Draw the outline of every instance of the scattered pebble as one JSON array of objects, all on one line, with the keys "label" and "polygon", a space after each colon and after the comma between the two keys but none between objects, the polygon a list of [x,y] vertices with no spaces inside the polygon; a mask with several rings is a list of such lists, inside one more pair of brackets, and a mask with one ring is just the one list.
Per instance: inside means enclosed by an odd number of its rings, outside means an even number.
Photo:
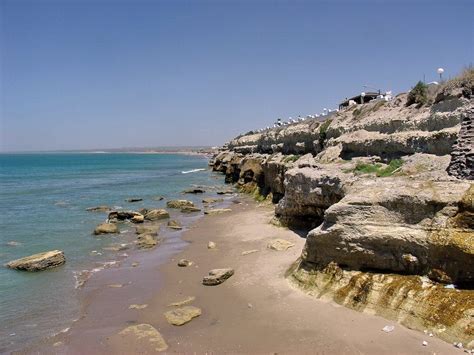
[{"label": "scattered pebble", "polygon": [[389,333],[387,332],[391,332],[396,328],[392,325],[387,325],[382,328],[383,331]]},{"label": "scattered pebble", "polygon": [[215,249],[216,247],[216,243],[215,243],[211,241],[209,241],[208,244],[208,249]]},{"label": "scattered pebble", "polygon": [[254,249],[252,250],[244,251],[240,254],[243,256],[258,252],[260,250]]},{"label": "scattered pebble", "polygon": [[149,305],[145,304],[133,304],[129,306],[129,309],[136,309],[138,310],[146,308]]},{"label": "scattered pebble", "polygon": [[423,341],[422,344],[423,346],[427,346],[428,344],[428,342],[427,341]]},{"label": "scattered pebble", "polygon": [[121,284],[110,284],[106,286],[109,286],[107,287],[114,288],[120,288],[124,286]]}]

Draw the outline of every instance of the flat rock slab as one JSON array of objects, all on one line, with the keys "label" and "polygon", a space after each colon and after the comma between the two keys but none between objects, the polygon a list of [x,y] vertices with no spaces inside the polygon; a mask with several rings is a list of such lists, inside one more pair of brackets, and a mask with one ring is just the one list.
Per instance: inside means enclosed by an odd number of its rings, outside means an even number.
[{"label": "flat rock slab", "polygon": [[139,324],[137,325],[129,326],[121,331],[118,335],[121,337],[121,341],[125,342],[129,346],[138,350],[141,349],[145,349],[150,347],[157,351],[162,351],[167,350],[168,346],[161,334],[152,326],[148,324]]},{"label": "flat rock slab", "polygon": [[94,233],[95,235],[108,234],[114,234],[119,233],[119,230],[116,224],[112,223],[102,223],[95,228]]},{"label": "flat rock slab", "polygon": [[64,264],[66,260],[63,251],[57,250],[49,251],[32,255],[22,258],[11,261],[5,265],[9,268],[19,270],[30,271],[34,272],[54,268],[60,266]]},{"label": "flat rock slab", "polygon": [[208,275],[204,277],[202,282],[204,286],[205,285],[211,286],[218,285],[222,283],[229,278],[234,274],[234,269],[228,268],[223,268],[221,269],[216,269],[210,270]]},{"label": "flat rock slab", "polygon": [[295,244],[290,242],[283,239],[275,239],[268,243],[267,247],[270,249],[278,251],[285,251],[290,248],[294,246],[295,246]]},{"label": "flat rock slab", "polygon": [[185,324],[191,321],[192,319],[201,315],[201,309],[193,306],[187,306],[178,308],[168,311],[164,313],[166,319],[169,323],[173,325],[180,326]]},{"label": "flat rock slab", "polygon": [[229,212],[233,211],[232,210],[227,208],[223,208],[219,209],[211,209],[204,211],[204,214],[210,215],[214,215]]}]

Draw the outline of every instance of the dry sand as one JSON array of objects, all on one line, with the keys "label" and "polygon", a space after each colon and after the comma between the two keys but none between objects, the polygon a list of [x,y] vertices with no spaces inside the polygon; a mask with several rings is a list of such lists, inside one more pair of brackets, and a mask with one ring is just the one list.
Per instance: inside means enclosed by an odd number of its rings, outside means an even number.
[{"label": "dry sand", "polygon": [[[160,332],[168,345],[168,352],[191,353],[297,353],[342,354],[458,354],[463,352],[442,341],[376,316],[364,314],[327,302],[313,298],[292,287],[284,277],[286,270],[299,257],[305,240],[292,231],[269,224],[274,210],[269,206],[258,206],[246,197],[241,197],[243,203],[232,205],[232,212],[202,217],[182,238],[190,243],[180,252],[172,256],[171,260],[152,267],[145,267],[153,260],[142,260],[139,266],[116,273],[114,281],[125,285],[121,288],[100,288],[90,294],[84,309],[84,317],[74,324],[71,330],[32,351],[74,354],[117,353],[154,353],[153,347],[145,342],[136,343],[118,334],[124,327],[145,323],[150,324]],[[187,304],[202,309],[202,315],[179,327],[168,324],[163,314],[172,308],[169,304],[185,300],[190,297],[196,298]],[[212,268],[235,268],[235,274],[220,286],[202,286],[202,279]],[[275,251],[267,248],[268,241],[280,237],[296,245],[286,251]],[[190,267],[178,267],[177,263],[182,257],[194,262]],[[381,330],[386,325],[395,325],[395,330],[388,334]],[[128,309],[131,304],[148,305],[140,309]],[[207,247],[209,241],[215,242],[218,248],[211,250]],[[259,250],[247,255],[241,253],[250,250]],[[153,280],[161,280],[158,286]],[[421,344],[427,340],[427,347]]]}]

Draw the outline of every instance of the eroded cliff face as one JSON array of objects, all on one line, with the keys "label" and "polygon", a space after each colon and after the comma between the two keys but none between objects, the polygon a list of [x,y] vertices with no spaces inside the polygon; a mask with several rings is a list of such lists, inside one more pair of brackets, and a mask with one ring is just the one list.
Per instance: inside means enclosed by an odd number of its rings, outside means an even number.
[{"label": "eroded cliff face", "polygon": [[462,90],[445,91],[437,97],[434,104],[422,107],[406,106],[406,94],[399,95],[392,102],[373,102],[348,108],[334,115],[327,122],[307,121],[233,139],[210,163],[214,170],[224,172],[227,181],[263,197],[270,196],[275,205],[275,216],[284,226],[308,229],[307,240],[300,259],[288,276],[296,284],[317,297],[328,297],[348,307],[381,315],[419,329],[429,329],[448,341],[470,342],[474,335],[474,222],[472,154],[473,150],[474,99]]}]

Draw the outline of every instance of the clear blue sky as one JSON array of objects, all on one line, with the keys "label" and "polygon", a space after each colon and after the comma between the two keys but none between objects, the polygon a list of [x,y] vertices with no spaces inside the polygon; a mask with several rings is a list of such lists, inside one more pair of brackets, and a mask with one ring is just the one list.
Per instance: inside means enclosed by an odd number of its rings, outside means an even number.
[{"label": "clear blue sky", "polygon": [[474,60],[474,0],[420,1],[415,0],[399,1],[204,1],[36,0],[0,0],[1,24],[1,125],[0,150],[36,150],[221,144],[239,133],[269,125],[278,117],[294,116],[320,112],[324,107],[335,108],[342,98],[363,91],[363,84],[371,84],[384,90],[405,91],[425,74],[428,81],[436,79],[436,67],[443,66],[447,76],[453,76]]}]

